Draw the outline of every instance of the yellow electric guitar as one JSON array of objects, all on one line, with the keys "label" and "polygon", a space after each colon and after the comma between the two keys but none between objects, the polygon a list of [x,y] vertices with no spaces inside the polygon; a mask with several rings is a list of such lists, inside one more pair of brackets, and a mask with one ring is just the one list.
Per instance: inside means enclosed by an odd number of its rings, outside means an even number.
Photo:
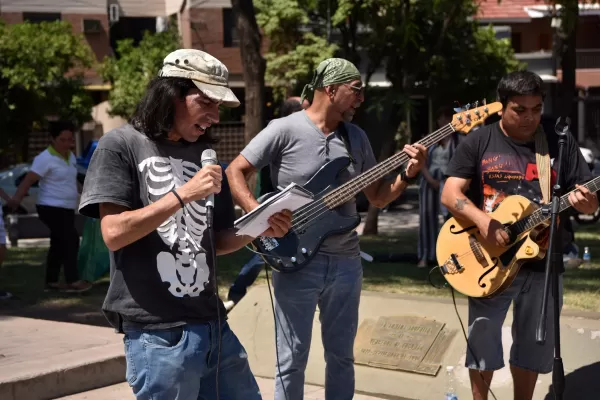
[{"label": "yellow electric guitar", "polygon": [[[441,228],[436,245],[437,259],[443,276],[454,289],[469,297],[491,297],[507,288],[513,281],[523,263],[530,260],[544,258],[547,248],[544,242],[547,242],[546,228],[550,225],[550,215],[523,196],[515,195],[506,197],[490,215],[503,224],[511,240],[511,244],[503,248],[490,244],[483,240],[477,227],[470,222],[454,218],[449,219]],[[584,185],[592,192],[600,191],[600,177],[597,177]],[[561,212],[571,207],[567,193],[561,197],[559,208]]]}]

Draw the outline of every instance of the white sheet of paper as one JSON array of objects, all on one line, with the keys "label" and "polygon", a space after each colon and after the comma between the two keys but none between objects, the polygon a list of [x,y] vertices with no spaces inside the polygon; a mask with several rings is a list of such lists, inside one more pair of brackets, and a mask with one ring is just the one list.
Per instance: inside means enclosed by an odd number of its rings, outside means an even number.
[{"label": "white sheet of paper", "polygon": [[247,235],[255,238],[268,229],[269,227],[268,219],[274,214],[286,209],[293,211],[313,201],[313,199],[301,196],[291,192],[288,192],[268,206],[265,210],[261,212],[251,219],[242,224],[237,232],[237,235]]}]

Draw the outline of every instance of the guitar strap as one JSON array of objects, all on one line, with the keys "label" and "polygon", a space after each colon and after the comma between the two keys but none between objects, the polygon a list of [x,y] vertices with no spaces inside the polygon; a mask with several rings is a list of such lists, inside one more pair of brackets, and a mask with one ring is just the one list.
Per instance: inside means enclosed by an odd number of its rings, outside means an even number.
[{"label": "guitar strap", "polygon": [[535,135],[536,162],[538,170],[538,178],[544,203],[545,204],[550,204],[551,200],[550,194],[551,180],[551,173],[550,158],[547,139],[546,135],[541,125],[539,125]]},{"label": "guitar strap", "polygon": [[357,163],[352,155],[350,141],[347,129],[346,130],[345,122],[342,121],[338,126],[338,130],[342,141],[348,153],[348,155],[353,165]]}]

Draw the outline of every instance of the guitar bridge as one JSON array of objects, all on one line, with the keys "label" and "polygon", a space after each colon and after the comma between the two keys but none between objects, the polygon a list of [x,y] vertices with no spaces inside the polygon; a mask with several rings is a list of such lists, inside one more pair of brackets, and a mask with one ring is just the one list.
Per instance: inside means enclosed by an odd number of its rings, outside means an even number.
[{"label": "guitar bridge", "polygon": [[459,262],[456,256],[457,255],[453,253],[448,259],[440,268],[442,272],[442,274],[446,275],[447,274],[452,274],[461,273],[464,269],[464,268]]}]

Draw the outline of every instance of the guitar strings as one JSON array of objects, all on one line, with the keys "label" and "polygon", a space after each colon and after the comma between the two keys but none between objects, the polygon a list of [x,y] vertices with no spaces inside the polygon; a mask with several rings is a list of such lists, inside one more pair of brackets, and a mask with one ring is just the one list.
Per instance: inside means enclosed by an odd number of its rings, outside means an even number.
[{"label": "guitar strings", "polygon": [[[357,184],[375,178],[379,179],[391,169],[388,167],[393,166],[392,170],[406,162],[410,157],[403,151],[393,156],[372,168],[356,179],[354,179],[341,186],[317,201],[310,204],[319,203],[312,207],[304,209],[298,215],[294,215],[294,223],[291,228],[296,232],[303,229],[329,210],[334,208],[348,201],[348,197],[359,185]],[[449,124],[430,135],[417,142],[427,147],[439,141],[456,130]]]},{"label": "guitar strings", "polygon": [[[545,216],[543,215],[543,211],[540,207],[528,216],[510,225],[511,227],[515,226],[521,231],[517,235],[527,234],[541,223],[551,218],[549,215]],[[600,177],[597,177],[583,185],[591,191],[596,192],[600,190]],[[568,195],[578,189],[576,189],[564,195],[559,199],[560,206],[559,207],[559,213],[572,206],[568,200]],[[472,251],[468,251],[459,255],[456,255],[457,259],[460,259],[473,254]],[[522,239],[522,237],[515,240],[517,241]]]},{"label": "guitar strings", "polygon": [[[334,208],[348,201],[348,194],[352,192],[352,188],[357,184],[353,180],[333,191],[320,200],[325,200],[325,206],[315,207],[308,212],[313,212],[309,215],[293,219],[297,220],[301,219],[300,223],[295,223],[292,228],[296,232],[303,229],[329,210]],[[371,179],[374,176],[378,176],[378,179],[385,174],[383,170],[388,170],[389,165],[392,165],[394,169],[403,164],[409,158],[404,151],[403,151],[369,170],[364,175],[359,177],[358,181]],[[429,146],[454,131],[450,124],[432,134],[418,142]],[[328,202],[328,198],[332,198]]]}]

